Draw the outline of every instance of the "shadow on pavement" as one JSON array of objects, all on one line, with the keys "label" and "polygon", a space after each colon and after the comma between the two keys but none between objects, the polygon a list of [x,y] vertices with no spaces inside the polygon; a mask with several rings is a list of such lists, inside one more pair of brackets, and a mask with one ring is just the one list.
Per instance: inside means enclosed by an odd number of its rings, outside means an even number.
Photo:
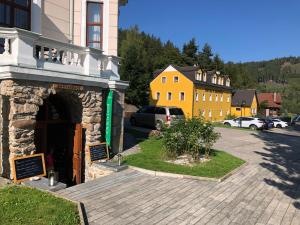
[{"label": "shadow on pavement", "polygon": [[265,132],[261,132],[257,134],[251,134],[264,141],[266,147],[264,148],[265,152],[255,152],[263,157],[263,162],[259,163],[262,167],[267,169],[276,175],[276,179],[264,178],[266,183],[273,186],[277,188],[283,192],[288,196],[296,200],[293,205],[300,210],[300,204],[299,200],[300,196],[300,137],[292,136],[281,134],[269,133]]}]

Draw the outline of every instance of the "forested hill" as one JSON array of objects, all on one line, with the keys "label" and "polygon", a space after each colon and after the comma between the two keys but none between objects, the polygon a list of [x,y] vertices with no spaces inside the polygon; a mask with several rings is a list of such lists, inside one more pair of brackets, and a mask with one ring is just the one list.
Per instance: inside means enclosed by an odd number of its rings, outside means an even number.
[{"label": "forested hill", "polygon": [[154,36],[140,31],[136,26],[132,28],[119,31],[119,56],[122,57],[120,70],[121,78],[130,82],[130,86],[126,93],[126,102],[137,105],[148,105],[149,85],[152,79],[152,75],[155,70],[164,68],[170,64],[181,66],[192,65],[200,65],[203,69],[210,70],[216,69],[230,76],[233,88],[237,89],[246,88],[254,88],[261,92],[270,91],[277,91],[282,93],[285,97],[284,108],[290,112],[300,113],[300,57],[288,57],[258,62],[236,63],[229,62],[224,63],[220,55],[214,53],[209,43],[199,47],[195,38],[188,40],[181,50],[170,41],[163,42],[158,38]]}]

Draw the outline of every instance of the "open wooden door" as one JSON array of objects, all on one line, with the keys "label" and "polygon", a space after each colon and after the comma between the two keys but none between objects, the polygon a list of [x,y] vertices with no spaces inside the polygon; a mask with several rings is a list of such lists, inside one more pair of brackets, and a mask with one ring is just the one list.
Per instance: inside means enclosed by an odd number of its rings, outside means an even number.
[{"label": "open wooden door", "polygon": [[75,127],[74,139],[73,146],[73,180],[74,184],[80,184],[82,181],[82,140],[82,125],[80,124],[76,124]]}]

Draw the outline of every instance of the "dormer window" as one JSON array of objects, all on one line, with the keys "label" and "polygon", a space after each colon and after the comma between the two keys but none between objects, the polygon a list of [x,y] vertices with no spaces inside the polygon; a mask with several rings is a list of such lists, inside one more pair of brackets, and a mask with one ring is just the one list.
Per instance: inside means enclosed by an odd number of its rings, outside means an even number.
[{"label": "dormer window", "polygon": [[202,72],[200,69],[196,74],[196,79],[197,81],[201,81],[202,79]]},{"label": "dormer window", "polygon": [[212,78],[212,83],[215,84],[217,83],[217,76],[215,74]]},{"label": "dormer window", "polygon": [[207,76],[205,72],[203,75],[203,81],[206,82],[207,80]]},{"label": "dormer window", "polygon": [[230,87],[230,79],[228,77],[226,80],[226,86],[229,87]]}]

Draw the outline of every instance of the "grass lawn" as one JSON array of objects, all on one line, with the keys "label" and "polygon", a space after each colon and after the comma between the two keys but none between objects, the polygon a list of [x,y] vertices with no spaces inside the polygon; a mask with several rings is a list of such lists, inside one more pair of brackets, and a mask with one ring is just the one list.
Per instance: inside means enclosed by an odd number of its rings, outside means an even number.
[{"label": "grass lawn", "polygon": [[0,189],[0,224],[19,225],[76,225],[80,224],[80,221],[77,208],[77,205],[71,202],[55,197],[49,193],[44,192],[34,189],[24,187],[20,186],[9,186]]},{"label": "grass lawn", "polygon": [[219,178],[225,175],[229,172],[238,167],[244,163],[244,161],[225,152],[215,150],[212,154],[212,159],[208,162],[202,163],[196,166],[190,167],[189,166],[177,165],[170,163],[165,162],[162,158],[163,153],[163,149],[162,140],[153,138],[148,138],[150,139],[145,140],[139,144],[141,148],[141,152],[136,154],[125,157],[125,162],[129,165],[146,169],[157,171],[167,172],[172,173],[206,177]]}]

